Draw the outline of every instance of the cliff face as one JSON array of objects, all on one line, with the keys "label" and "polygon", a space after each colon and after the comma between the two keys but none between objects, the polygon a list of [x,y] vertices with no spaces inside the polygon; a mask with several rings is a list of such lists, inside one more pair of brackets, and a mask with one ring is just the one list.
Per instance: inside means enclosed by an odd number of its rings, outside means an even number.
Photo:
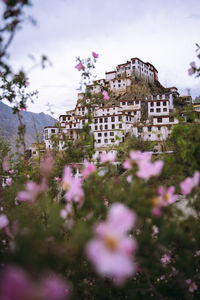
[{"label": "cliff face", "polygon": [[[40,137],[40,140],[42,140],[43,132],[43,128],[46,126],[53,126],[57,121],[57,120],[48,115],[43,113],[21,112],[21,114],[23,117],[23,122],[26,126],[26,136],[25,134],[26,147],[29,147],[31,143],[36,142],[36,134],[38,133]],[[1,102],[0,103],[0,135],[4,137],[7,142],[11,145],[11,150],[15,152],[16,139],[18,136],[17,134],[19,123],[17,116],[13,114],[12,109],[12,108]]]}]

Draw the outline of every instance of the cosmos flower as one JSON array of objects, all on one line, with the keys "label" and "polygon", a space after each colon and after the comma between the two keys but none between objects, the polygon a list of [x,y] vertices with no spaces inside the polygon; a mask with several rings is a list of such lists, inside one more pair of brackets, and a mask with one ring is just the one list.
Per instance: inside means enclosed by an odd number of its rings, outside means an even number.
[{"label": "cosmos flower", "polygon": [[115,161],[116,157],[116,153],[115,152],[111,152],[111,151],[107,153],[101,153],[100,156],[100,162],[103,163],[107,162],[111,163]]},{"label": "cosmos flower", "polygon": [[99,57],[99,54],[98,54],[94,52],[92,52],[92,55],[95,59]]},{"label": "cosmos flower", "polygon": [[1,229],[5,227],[9,224],[9,221],[6,215],[5,214],[1,214],[0,217],[0,229]]},{"label": "cosmos flower", "polygon": [[79,71],[86,69],[85,68],[83,64],[82,63],[81,61],[80,63],[79,63],[74,67]]},{"label": "cosmos flower", "polygon": [[105,90],[104,89],[102,93],[104,97],[104,100],[109,100],[110,98],[107,91]]},{"label": "cosmos flower", "polygon": [[93,264],[97,272],[101,276],[105,276],[110,278],[116,284],[122,284],[130,277],[135,273],[136,269],[133,259],[133,254],[136,249],[136,243],[133,237],[127,235],[127,232],[132,229],[135,223],[136,218],[134,213],[130,210],[124,205],[120,203],[115,203],[109,208],[107,220],[105,222],[97,223],[94,228],[95,236],[92,240],[89,241],[86,247],[86,254],[88,258]]},{"label": "cosmos flower", "polygon": [[46,181],[44,178],[40,184],[34,183],[36,182],[31,181],[26,184],[26,190],[24,191],[19,192],[17,195],[16,200],[23,202],[34,202],[41,193],[46,191],[48,187],[47,186]]},{"label": "cosmos flower", "polygon": [[64,169],[62,179],[62,184],[63,188],[66,192],[64,196],[67,202],[74,202],[79,204],[79,206],[82,206],[83,202],[84,193],[82,187],[82,183],[80,178],[73,176],[71,169],[68,165]]},{"label": "cosmos flower", "polygon": [[82,172],[83,178],[85,179],[89,177],[91,173],[95,172],[97,169],[95,164],[91,163],[90,163],[86,160],[84,160],[84,168]]},{"label": "cosmos flower", "polygon": [[12,178],[8,177],[6,179],[6,185],[11,186],[12,184]]},{"label": "cosmos flower", "polygon": [[188,177],[183,181],[180,183],[181,191],[182,195],[186,195],[190,194],[193,188],[198,185],[200,177],[200,172],[196,171],[193,176],[194,177]]},{"label": "cosmos flower", "polygon": [[191,68],[189,69],[188,70],[188,75],[190,75],[190,76],[194,74],[196,72],[197,66],[196,68],[196,63],[195,62],[191,62],[190,64]]}]

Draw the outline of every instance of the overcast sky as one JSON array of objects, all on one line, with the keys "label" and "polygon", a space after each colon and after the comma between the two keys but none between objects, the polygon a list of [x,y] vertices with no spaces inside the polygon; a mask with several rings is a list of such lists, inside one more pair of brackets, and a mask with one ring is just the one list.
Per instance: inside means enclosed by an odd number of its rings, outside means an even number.
[{"label": "overcast sky", "polygon": [[[189,87],[193,96],[200,95],[199,78],[189,77],[187,72],[190,62],[196,60],[195,43],[200,43],[199,31],[200,23],[200,1],[194,0],[144,0],[140,1],[130,0],[103,0],[99,1],[93,0],[33,0],[34,4],[32,8],[26,9],[27,13],[33,16],[39,24],[35,27],[26,23],[22,31],[19,31],[10,49],[11,57],[10,59],[16,70],[23,66],[25,70],[29,70],[28,75],[30,83],[29,90],[39,90],[39,96],[34,105],[28,105],[29,111],[40,112],[47,112],[46,103],[51,104],[56,117],[75,106],[77,98],[77,90],[81,76],[75,68],[75,57],[79,56],[83,58],[90,56],[92,51],[99,53],[99,58],[95,72],[98,78],[105,78],[105,71],[112,71],[117,64],[125,62],[132,57],[138,57],[153,64],[158,71],[159,81],[165,86],[176,86],[182,94],[186,94]],[[40,54],[46,54],[54,65],[43,70],[39,67],[30,70],[33,63],[28,56],[32,54],[39,60]]]}]

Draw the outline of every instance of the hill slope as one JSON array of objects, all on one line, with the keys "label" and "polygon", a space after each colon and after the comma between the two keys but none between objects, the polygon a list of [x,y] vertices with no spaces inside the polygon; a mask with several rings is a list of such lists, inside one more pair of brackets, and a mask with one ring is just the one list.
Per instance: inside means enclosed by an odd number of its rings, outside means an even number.
[{"label": "hill slope", "polygon": [[[57,121],[57,120],[46,114],[42,113],[24,112],[20,112],[23,117],[23,122],[26,126],[26,136],[25,134],[26,147],[29,147],[31,143],[35,142],[36,140],[36,133],[39,133],[41,138],[40,138],[42,141],[43,132],[43,128],[46,126],[53,126]],[[0,135],[4,137],[7,142],[11,145],[11,149],[14,151],[15,149],[17,134],[19,123],[17,116],[13,114],[12,109],[12,108],[5,104],[1,102],[0,103]]]}]

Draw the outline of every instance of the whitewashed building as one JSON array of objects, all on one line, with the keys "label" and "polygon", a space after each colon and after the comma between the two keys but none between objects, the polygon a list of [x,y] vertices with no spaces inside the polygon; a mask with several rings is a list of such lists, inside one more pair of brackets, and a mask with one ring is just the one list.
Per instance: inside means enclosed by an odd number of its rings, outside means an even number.
[{"label": "whitewashed building", "polygon": [[90,104],[91,99],[85,99],[84,93],[78,93],[78,98],[76,106],[73,110],[68,111],[59,117],[59,127],[44,127],[44,141],[47,149],[52,148],[51,136],[57,134],[61,135],[59,142],[59,149],[62,150],[64,146],[62,139],[62,132],[64,132],[68,137],[72,141],[78,140],[83,129],[84,125],[88,123],[88,106],[93,115],[93,118],[89,125],[94,136],[94,146],[96,150],[94,158],[97,158],[99,154],[109,150],[114,152],[119,144],[124,142],[127,133],[134,135],[148,141],[160,141],[164,140],[170,135],[172,127],[179,122],[173,115],[174,107],[174,96],[180,96],[176,87],[165,89],[165,93],[161,94],[143,95],[135,95],[132,93],[128,93],[128,88],[132,86],[132,82],[133,78],[138,78],[143,81],[148,83],[152,83],[158,80],[158,72],[154,66],[147,62],[145,63],[138,58],[132,58],[125,63],[117,65],[115,70],[110,72],[105,73],[105,79],[96,80],[93,85],[88,86],[93,94],[98,94],[103,92],[104,88],[108,90],[110,94],[119,96],[118,100],[99,102],[99,104]]}]

